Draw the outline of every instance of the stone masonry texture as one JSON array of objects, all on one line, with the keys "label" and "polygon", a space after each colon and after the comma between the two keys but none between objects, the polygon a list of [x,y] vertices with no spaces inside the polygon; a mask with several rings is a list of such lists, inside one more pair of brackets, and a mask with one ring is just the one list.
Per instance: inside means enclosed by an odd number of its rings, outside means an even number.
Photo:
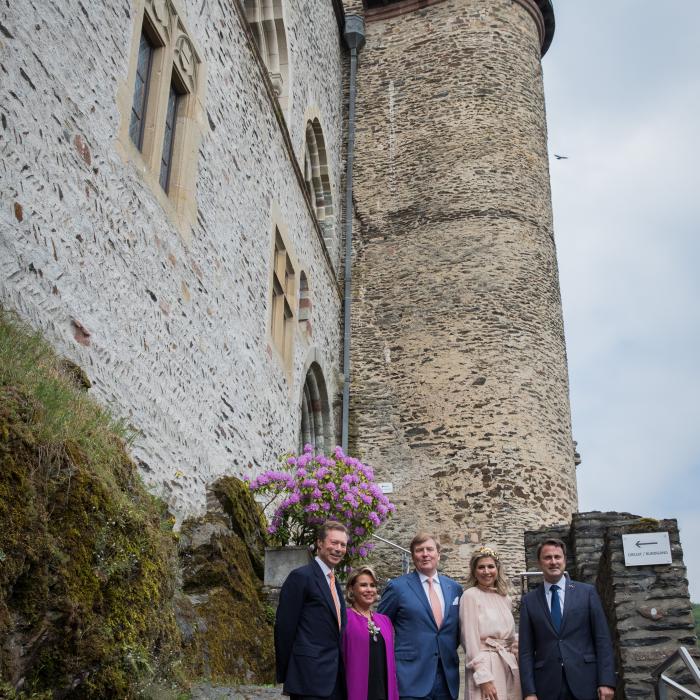
[{"label": "stone masonry texture", "polygon": [[377,469],[382,481],[392,481],[399,512],[383,534],[405,546],[418,528],[437,532],[444,546],[443,562],[448,573],[465,576],[471,551],[479,542],[499,549],[511,574],[523,569],[522,534],[525,529],[568,521],[577,504],[565,347],[551,209],[540,43],[536,24],[522,3],[506,0],[451,0],[367,24],[367,42],[359,61],[355,202],[361,228],[356,239],[353,283],[351,449]]},{"label": "stone masonry texture", "polygon": [[[167,499],[179,518],[204,511],[206,486],[222,474],[240,475],[274,466],[278,455],[297,446],[302,389],[307,368],[313,360],[321,367],[331,397],[337,392],[340,299],[335,271],[324,254],[303,187],[295,176],[293,158],[302,163],[306,120],[311,113],[322,123],[334,200],[339,209],[343,128],[342,42],[332,5],[324,0],[285,0],[284,9],[292,79],[286,119],[292,150],[285,142],[263,74],[233,1],[174,1],[202,61],[206,78],[196,180],[197,214],[189,242],[184,240],[133,162],[120,154],[115,140],[122,117],[117,106],[117,94],[127,79],[135,23],[141,21],[144,0],[87,3],[76,0],[10,0],[0,8],[1,118],[0,303],[45,332],[57,350],[83,367],[93,384],[91,391],[136,430],[133,452],[150,489]],[[277,221],[287,229],[288,244],[312,291],[311,335],[296,331],[291,371],[286,373],[270,344],[269,331],[273,225]],[[332,265],[339,264],[341,223],[328,246]]]},{"label": "stone masonry texture", "polygon": [[[126,90],[135,25],[141,20],[144,0],[123,0],[116,4],[14,0],[0,10],[3,80],[0,96],[3,206],[0,212],[0,302],[45,332],[60,352],[85,369],[94,394],[135,429],[133,452],[149,487],[168,501],[179,519],[205,510],[206,486],[223,474],[241,475],[273,466],[278,455],[297,446],[302,388],[311,362],[321,367],[333,412],[338,412],[341,342],[342,204],[348,63],[333,5],[325,0],[284,0],[283,13],[290,64],[289,100],[282,121],[239,6],[234,1],[173,3],[202,61],[205,84],[196,165],[196,218],[185,237],[117,138],[123,115],[118,97]],[[366,22],[367,43],[359,59],[354,213],[351,449],[394,485],[399,512],[385,534],[405,545],[418,527],[437,531],[444,543],[446,571],[462,575],[474,544],[485,543],[501,549],[512,574],[523,567],[522,530],[568,520],[576,504],[566,362],[551,212],[539,33],[526,0],[447,0],[391,18]],[[270,339],[270,295],[274,225],[282,227],[293,260],[310,281],[311,323],[296,329],[290,366],[286,369]],[[336,222],[324,249],[300,175],[307,119],[318,117],[323,127]],[[363,12],[357,1],[347,11]]]}]

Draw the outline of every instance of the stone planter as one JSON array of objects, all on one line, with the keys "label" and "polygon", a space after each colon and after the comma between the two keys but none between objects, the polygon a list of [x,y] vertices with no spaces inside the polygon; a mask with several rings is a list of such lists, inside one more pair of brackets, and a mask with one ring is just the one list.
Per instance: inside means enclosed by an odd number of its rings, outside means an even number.
[{"label": "stone planter", "polygon": [[312,560],[311,550],[305,546],[289,546],[285,547],[269,547],[265,549],[264,576],[264,585],[268,587],[277,588],[281,587],[290,572],[294,569],[307,564]]}]

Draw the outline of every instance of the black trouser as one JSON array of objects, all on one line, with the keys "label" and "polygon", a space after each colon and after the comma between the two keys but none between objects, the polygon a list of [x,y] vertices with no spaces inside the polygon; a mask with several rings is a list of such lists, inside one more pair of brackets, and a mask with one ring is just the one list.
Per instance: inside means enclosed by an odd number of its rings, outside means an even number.
[{"label": "black trouser", "polygon": [[340,669],[336,677],[336,683],[331,695],[322,697],[320,696],[298,695],[290,694],[290,700],[346,700],[346,692],[344,679],[342,671]]}]

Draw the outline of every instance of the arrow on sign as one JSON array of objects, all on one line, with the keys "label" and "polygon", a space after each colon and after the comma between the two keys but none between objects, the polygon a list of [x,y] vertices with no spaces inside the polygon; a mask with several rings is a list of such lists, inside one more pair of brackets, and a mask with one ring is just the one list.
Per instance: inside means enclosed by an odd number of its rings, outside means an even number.
[{"label": "arrow on sign", "polygon": [[658,543],[656,541],[650,542],[642,542],[638,540],[636,543],[635,543],[638,548],[641,548],[643,546],[654,545]]}]

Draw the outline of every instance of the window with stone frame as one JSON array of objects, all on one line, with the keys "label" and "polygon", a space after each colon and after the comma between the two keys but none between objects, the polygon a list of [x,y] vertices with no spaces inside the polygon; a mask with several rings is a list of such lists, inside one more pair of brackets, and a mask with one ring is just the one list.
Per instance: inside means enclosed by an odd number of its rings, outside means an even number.
[{"label": "window with stone frame", "polygon": [[318,117],[308,121],[306,126],[304,152],[304,177],[308,194],[310,198],[318,221],[321,227],[326,242],[333,240],[335,232],[335,219],[330,176],[324,135]]},{"label": "window with stone frame", "polygon": [[295,311],[296,287],[296,277],[294,268],[286,247],[279,230],[276,230],[273,263],[271,311],[271,337],[275,347],[287,366],[291,363],[296,315]]},{"label": "window with stone frame", "polygon": [[132,53],[128,84],[130,101],[128,109],[119,99],[124,118],[120,130],[120,140],[130,155],[139,160],[139,169],[160,200],[191,224],[196,216],[196,161],[201,131],[203,106],[201,102],[204,87],[203,66],[180,13],[172,0],[137,0],[137,32],[132,43]]},{"label": "window with stone frame", "polygon": [[132,141],[139,151],[143,151],[143,144],[145,129],[145,117],[152,72],[153,56],[156,50],[153,40],[148,36],[154,33],[148,31],[147,23],[145,21],[141,31],[138,54],[129,132]]},{"label": "window with stone frame", "polygon": [[318,363],[313,362],[308,370],[302,392],[300,412],[300,425],[298,445],[298,450],[302,453],[304,444],[312,444],[319,452],[326,452],[332,449],[333,445],[332,422],[330,406],[326,384],[322,371]]},{"label": "window with stone frame", "polygon": [[159,181],[164,191],[169,192],[175,148],[177,131],[177,122],[178,114],[182,107],[187,92],[182,88],[182,84],[177,74],[177,70],[173,67],[173,72],[166,111],[165,128],[161,157]]},{"label": "window with stone frame", "polygon": [[298,320],[299,324],[307,340],[311,337],[312,331],[311,322],[312,300],[308,280],[306,273],[302,271],[299,276],[299,291]]},{"label": "window with stone frame", "polygon": [[283,111],[286,111],[289,93],[289,64],[285,26],[283,16],[282,0],[245,0],[245,10],[247,19],[260,54],[267,68],[271,83]]}]

